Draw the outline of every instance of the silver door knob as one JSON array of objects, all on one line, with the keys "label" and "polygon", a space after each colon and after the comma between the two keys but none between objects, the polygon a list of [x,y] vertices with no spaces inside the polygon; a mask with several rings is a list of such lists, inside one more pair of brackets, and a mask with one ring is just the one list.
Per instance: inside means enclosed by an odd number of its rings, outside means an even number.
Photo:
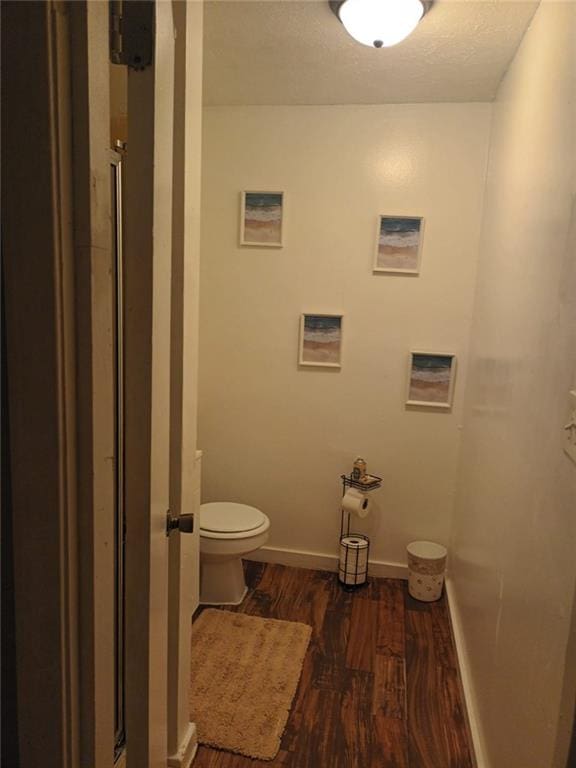
[{"label": "silver door knob", "polygon": [[194,515],[191,513],[184,514],[177,516],[173,516],[169,509],[167,513],[166,532],[167,537],[174,530],[178,530],[182,533],[193,533],[194,529]]}]

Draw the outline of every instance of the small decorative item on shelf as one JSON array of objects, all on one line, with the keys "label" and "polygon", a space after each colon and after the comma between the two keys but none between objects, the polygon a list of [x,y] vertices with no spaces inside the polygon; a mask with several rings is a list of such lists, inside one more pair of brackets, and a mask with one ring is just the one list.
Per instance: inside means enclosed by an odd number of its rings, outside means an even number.
[{"label": "small decorative item on shelf", "polygon": [[357,481],[361,481],[366,475],[366,470],[367,466],[365,460],[359,456],[354,462],[352,471],[351,476],[353,480]]}]

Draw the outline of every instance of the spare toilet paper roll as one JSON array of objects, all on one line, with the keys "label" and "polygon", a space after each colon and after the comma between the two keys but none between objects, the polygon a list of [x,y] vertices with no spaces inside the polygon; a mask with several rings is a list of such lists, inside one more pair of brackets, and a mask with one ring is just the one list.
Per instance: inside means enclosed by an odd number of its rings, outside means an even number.
[{"label": "spare toilet paper roll", "polygon": [[367,495],[354,488],[349,488],[342,499],[342,508],[346,513],[353,514],[361,518],[363,518],[367,516],[370,510],[371,502]]},{"label": "spare toilet paper roll", "polygon": [[353,536],[345,537],[341,540],[340,547],[340,569],[343,571],[360,570],[365,570],[367,565],[368,546],[368,542]]},{"label": "spare toilet paper roll", "polygon": [[353,535],[341,539],[340,547],[339,568],[339,575],[340,581],[346,584],[361,584],[366,580],[366,576],[368,563],[368,542]]}]

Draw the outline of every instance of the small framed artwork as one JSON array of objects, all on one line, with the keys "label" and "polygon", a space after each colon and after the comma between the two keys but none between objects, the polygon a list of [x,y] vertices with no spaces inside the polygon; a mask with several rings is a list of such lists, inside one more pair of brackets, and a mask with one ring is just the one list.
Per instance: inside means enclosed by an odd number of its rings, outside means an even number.
[{"label": "small framed artwork", "polygon": [[315,314],[302,314],[300,324],[299,364],[303,366],[341,367],[342,334],[343,328],[343,315]]},{"label": "small framed artwork", "polygon": [[423,234],[424,221],[422,217],[390,216],[381,215],[378,220],[377,244],[373,271],[384,273],[419,274]]},{"label": "small framed artwork", "polygon": [[240,244],[245,246],[278,247],[283,247],[284,221],[284,192],[276,192],[242,191],[241,196],[240,229]]},{"label": "small framed artwork", "polygon": [[456,356],[451,353],[435,353],[412,351],[409,358],[408,393],[406,405],[435,407],[440,408],[451,408],[456,371]]}]

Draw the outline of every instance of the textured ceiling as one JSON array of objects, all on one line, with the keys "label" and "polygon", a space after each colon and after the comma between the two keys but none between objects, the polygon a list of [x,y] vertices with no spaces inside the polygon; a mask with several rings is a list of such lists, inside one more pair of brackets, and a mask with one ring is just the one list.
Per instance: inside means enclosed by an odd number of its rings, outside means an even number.
[{"label": "textured ceiling", "polygon": [[330,9],[327,0],[208,0],[205,5],[204,74],[204,103],[210,105],[380,104],[387,103],[491,101],[537,6],[537,2],[490,0],[437,0],[411,36],[393,48],[376,50],[353,42]]}]

